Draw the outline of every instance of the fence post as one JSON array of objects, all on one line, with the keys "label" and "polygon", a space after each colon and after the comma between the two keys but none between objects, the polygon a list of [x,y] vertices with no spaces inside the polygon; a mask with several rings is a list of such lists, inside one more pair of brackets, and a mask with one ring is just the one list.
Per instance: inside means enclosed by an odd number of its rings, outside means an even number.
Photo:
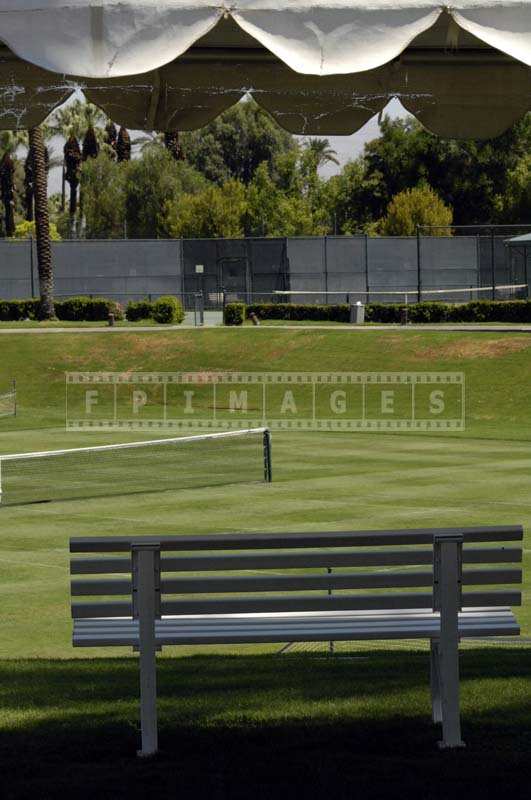
[{"label": "fence post", "polygon": [[459,639],[458,616],[461,605],[461,588],[462,584],[461,571],[463,534],[436,534],[434,538],[433,571],[433,608],[440,613],[440,639],[433,654],[438,660],[438,670],[437,679],[439,692],[431,695],[434,700],[434,717],[438,712],[438,705],[440,701],[440,714],[442,718],[442,741],[438,744],[442,748],[464,747],[461,737],[459,699],[459,654],[458,649]]},{"label": "fence post", "polygon": [[366,304],[370,303],[369,302],[369,293],[370,283],[369,268],[368,245],[368,235],[366,232],[365,236],[365,240],[364,244],[365,246],[364,250],[365,258],[365,272]]},{"label": "fence post", "polygon": [[495,258],[495,249],[494,228],[490,228],[491,240],[491,272],[492,294],[492,300],[496,300],[496,281]]},{"label": "fence post", "polygon": [[142,757],[154,755],[158,751],[156,670],[156,647],[155,620],[160,617],[160,545],[151,543],[132,543],[133,605],[133,618],[138,619],[139,631],[140,693],[141,736],[141,749],[137,754]]},{"label": "fence post", "polygon": [[30,259],[30,281],[31,297],[34,298],[35,296],[34,271],[34,258],[33,237],[31,236],[29,237]]},{"label": "fence post", "polygon": [[421,248],[420,229],[420,225],[417,225],[416,231],[417,241],[417,302],[421,302],[422,296],[421,271]]},{"label": "fence post", "polygon": [[[328,261],[327,242],[327,238],[326,234],[323,238],[324,256],[324,263],[325,285],[325,292],[328,293]],[[326,303],[328,300],[328,294],[326,294]]]}]

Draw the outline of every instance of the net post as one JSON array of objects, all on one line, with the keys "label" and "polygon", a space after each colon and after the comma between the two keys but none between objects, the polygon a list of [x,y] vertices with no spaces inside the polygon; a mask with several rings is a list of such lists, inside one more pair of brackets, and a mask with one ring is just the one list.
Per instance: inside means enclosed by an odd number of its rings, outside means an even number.
[{"label": "net post", "polygon": [[[17,395],[16,382],[16,378],[13,378],[12,383],[13,396],[14,408],[14,415],[16,418],[17,414]],[[1,496],[1,488],[0,490],[0,498]]]},{"label": "net post", "polygon": [[264,478],[265,482],[272,483],[272,469],[271,446],[271,433],[269,429],[265,429],[263,433],[264,466]]}]

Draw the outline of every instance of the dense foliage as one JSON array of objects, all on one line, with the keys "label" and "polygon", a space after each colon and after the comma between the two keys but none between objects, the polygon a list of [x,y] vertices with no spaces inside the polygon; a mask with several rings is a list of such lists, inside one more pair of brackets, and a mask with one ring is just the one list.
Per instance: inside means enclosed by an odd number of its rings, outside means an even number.
[{"label": "dense foliage", "polygon": [[[404,321],[406,308],[408,321],[414,323],[467,322],[531,322],[531,301],[484,301],[453,304],[439,302],[424,302],[409,304],[407,307],[403,304],[368,303],[365,307],[365,318],[367,322],[400,323]],[[263,303],[244,306],[245,317],[249,319],[252,313],[260,319],[273,319],[297,321],[323,321],[348,322],[350,309],[346,303],[338,305]],[[239,324],[225,321],[225,324]]]},{"label": "dense foliage", "polygon": [[[383,118],[380,137],[366,144],[363,154],[343,166],[339,173],[325,180],[319,167],[336,159],[326,140],[301,141],[280,130],[264,111],[250,101],[233,108],[201,131],[183,136],[182,145],[185,161],[171,160],[157,143],[145,150],[140,158],[129,163],[112,165],[123,176],[119,190],[110,171],[105,191],[115,196],[109,207],[124,220],[128,236],[219,237],[311,235],[366,233],[377,235],[414,235],[417,225],[449,226],[440,234],[452,234],[451,224],[526,223],[531,217],[531,113],[495,142],[462,142],[441,140],[424,130],[417,121]],[[87,217],[87,235],[106,235],[102,225],[94,232],[92,223]],[[97,169],[97,161],[83,166],[83,173]],[[107,225],[108,235],[114,230],[123,230],[123,225]]]},{"label": "dense foliage", "polygon": [[[149,134],[133,141],[125,129],[118,130],[93,105],[76,102],[56,113],[48,132],[64,138],[64,192],[50,200],[50,213],[61,237],[82,236],[89,238],[137,238],[281,236],[340,234],[414,235],[417,225],[447,226],[439,232],[452,235],[455,225],[526,223],[531,221],[531,113],[515,124],[508,132],[493,141],[458,141],[441,139],[424,130],[415,119],[382,119],[379,136],[366,144],[361,155],[345,164],[334,176],[324,178],[322,166],[338,161],[327,139],[302,140],[282,130],[254,101],[240,103],[196,133]],[[5,136],[0,140],[2,225],[11,235],[25,215],[23,153],[27,146],[24,137]],[[65,184],[70,187],[70,203],[65,202]]]},{"label": "dense foliage", "polygon": [[[93,298],[82,296],[77,296],[62,300],[55,300],[55,314],[58,319],[72,321],[107,321],[111,312],[116,320],[124,319],[123,309],[117,302],[103,298]],[[0,300],[0,321],[19,321],[28,319],[35,320],[40,318],[41,304],[39,299],[29,299],[27,300]]]}]

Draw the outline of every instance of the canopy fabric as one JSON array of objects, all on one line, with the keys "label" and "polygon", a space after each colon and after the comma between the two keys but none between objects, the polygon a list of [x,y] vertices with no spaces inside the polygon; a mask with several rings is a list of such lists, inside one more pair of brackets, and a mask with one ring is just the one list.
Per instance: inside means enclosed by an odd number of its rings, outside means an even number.
[{"label": "canopy fabric", "polygon": [[100,106],[117,123],[136,130],[191,130],[205,125],[248,93],[286,129],[293,133],[327,135],[353,133],[384,108],[393,97],[398,97],[405,108],[417,117],[427,129],[442,136],[457,138],[489,138],[501,134],[531,107],[530,68],[514,63],[464,64],[460,71],[460,78],[456,86],[454,66],[444,62],[427,67],[422,63],[393,63],[358,75],[322,77],[299,75],[277,60],[269,58],[262,61],[223,61],[180,59],[158,70],[139,76],[108,80],[89,79],[85,81],[50,73],[27,63],[4,57],[0,54],[0,128],[29,128],[40,123],[80,85],[89,101]]},{"label": "canopy fabric", "polygon": [[249,93],[285,128],[294,133],[327,135],[354,133],[395,97],[432,132],[453,138],[489,138],[501,134],[531,107],[531,0],[461,0],[450,7],[425,0],[235,0],[230,6],[199,0],[116,0],[0,0],[0,38],[9,46],[0,46],[0,128],[30,128],[40,123],[79,87],[117,123],[133,129],[153,130],[192,129],[201,127]]},{"label": "canopy fabric", "polygon": [[120,77],[149,72],[173,61],[214,28],[222,18],[231,18],[245,32],[297,73],[322,76],[355,73],[374,69],[399,56],[414,39],[432,26],[443,13],[453,22],[448,31],[447,45],[452,45],[460,27],[491,47],[531,66],[531,3],[527,0],[456,0],[447,4],[430,0],[224,0],[85,0],[0,0],[0,39],[19,57],[48,70],[91,78]]}]

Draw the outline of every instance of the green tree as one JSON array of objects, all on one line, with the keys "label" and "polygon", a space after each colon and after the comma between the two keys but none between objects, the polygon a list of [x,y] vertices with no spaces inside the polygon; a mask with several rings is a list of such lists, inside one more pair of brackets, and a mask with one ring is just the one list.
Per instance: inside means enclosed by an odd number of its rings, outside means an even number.
[{"label": "green tree", "polygon": [[225,112],[219,117],[200,130],[182,135],[182,146],[185,153],[187,162],[209,179],[221,185],[231,178],[239,180],[245,184],[249,184],[260,164],[265,161],[271,164],[275,157],[296,147],[296,138],[281,129],[271,117],[253,101],[244,101]]},{"label": "green tree", "polygon": [[263,162],[257,169],[247,192],[248,200],[248,206],[246,226],[246,234],[252,236],[289,236],[318,234],[322,232],[315,224],[308,198],[298,191],[288,195],[276,185],[269,171],[267,163]]},{"label": "green tree", "polygon": [[87,239],[102,238],[123,238],[125,233],[126,185],[128,164],[115,161],[107,152],[101,152],[97,158],[91,158],[82,166],[81,179],[83,198],[83,208],[85,220],[85,235]]},{"label": "green tree", "polygon": [[168,202],[166,206],[166,228],[170,236],[177,238],[240,238],[244,236],[244,222],[248,206],[245,187],[241,182],[230,179],[220,187],[213,183],[195,194],[185,193]]},{"label": "green tree", "polygon": [[156,144],[143,149],[142,157],[130,162],[126,175],[125,190],[125,210],[128,236],[135,238],[166,238],[170,235],[166,226],[167,205],[183,193],[193,194],[203,189],[206,184],[205,178],[185,162],[175,160],[170,153]]},{"label": "green tree", "polygon": [[[379,232],[388,236],[412,236],[416,234],[417,226],[432,225],[451,226],[453,217],[452,209],[448,208],[428,184],[424,184],[415,188],[402,191],[393,198],[388,207],[386,216],[381,222],[378,227]],[[432,235],[448,235],[448,231],[442,230],[434,230]]]},{"label": "green tree", "polygon": [[507,195],[509,176],[531,150],[531,114],[530,113],[497,139],[482,141],[470,140],[462,141],[441,139],[424,130],[417,121],[410,119],[383,120],[380,137],[366,144],[362,158],[364,178],[361,186],[357,188],[354,203],[365,210],[369,219],[376,220],[382,217],[392,197],[404,190],[416,186],[423,181],[434,187],[445,204],[454,208],[454,224],[478,224],[506,221],[520,222],[522,219],[506,219],[498,198]]}]

